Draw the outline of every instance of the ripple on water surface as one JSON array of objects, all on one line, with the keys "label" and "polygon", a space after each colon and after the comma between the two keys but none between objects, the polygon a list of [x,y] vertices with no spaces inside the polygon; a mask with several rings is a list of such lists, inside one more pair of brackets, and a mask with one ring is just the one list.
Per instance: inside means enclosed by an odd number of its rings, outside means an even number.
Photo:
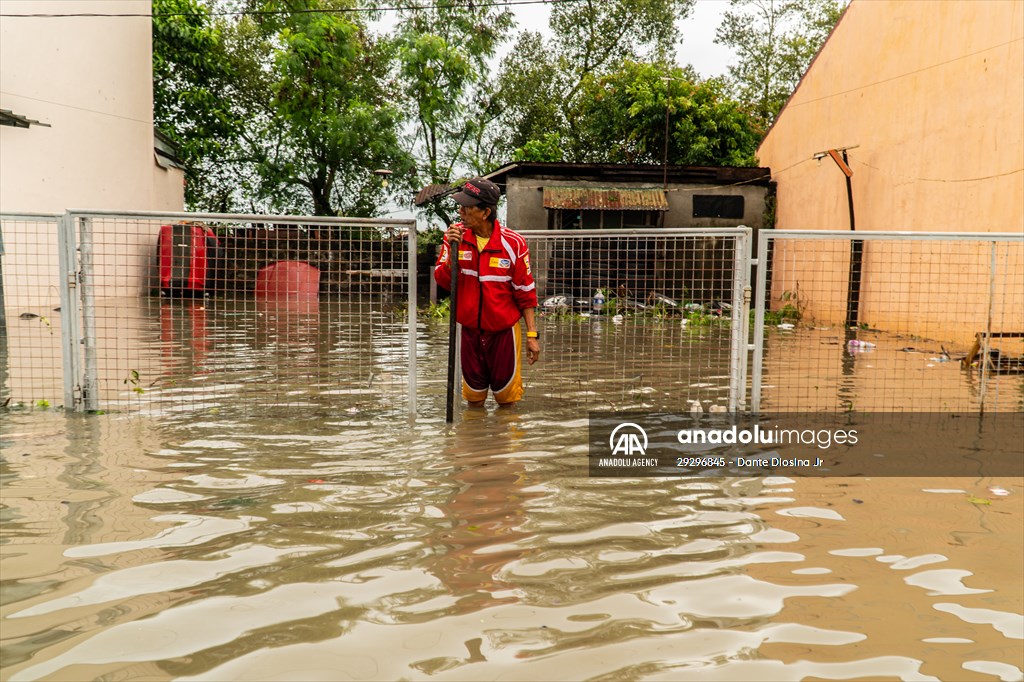
[{"label": "ripple on water surface", "polygon": [[[21,418],[17,451],[32,456],[5,460],[4,512],[20,518],[5,528],[3,631],[5,677],[12,680],[121,678],[202,680],[469,679],[648,679],[795,680],[816,678],[958,679],[966,674],[1013,680],[1024,634],[1019,608],[1020,496],[1001,498],[982,508],[938,489],[984,495],[974,482],[944,480],[914,487],[898,481],[779,479],[590,479],[585,476],[586,421],[565,412],[534,417],[526,409],[469,414],[454,430],[436,421],[347,424],[341,419],[146,422],[95,419],[85,432]],[[1005,569],[980,560],[997,551],[1009,559]]]}]

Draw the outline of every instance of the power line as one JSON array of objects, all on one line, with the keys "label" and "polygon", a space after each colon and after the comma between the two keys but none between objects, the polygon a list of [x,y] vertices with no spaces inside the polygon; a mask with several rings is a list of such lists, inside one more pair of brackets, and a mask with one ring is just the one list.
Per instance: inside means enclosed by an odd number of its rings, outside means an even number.
[{"label": "power line", "polygon": [[363,12],[441,9],[466,9],[531,5],[551,5],[581,2],[586,0],[493,0],[489,2],[485,0],[472,2],[466,5],[445,4],[417,5],[401,5],[347,8],[290,10],[255,10],[166,13],[65,13],[20,13],[14,14],[0,13],[1,18],[138,18],[208,16],[260,16],[310,14],[338,14]]}]

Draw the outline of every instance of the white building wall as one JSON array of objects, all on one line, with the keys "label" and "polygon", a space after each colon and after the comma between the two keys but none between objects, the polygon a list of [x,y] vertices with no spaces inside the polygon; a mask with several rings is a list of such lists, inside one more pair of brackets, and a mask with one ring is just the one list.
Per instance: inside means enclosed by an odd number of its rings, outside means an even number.
[{"label": "white building wall", "polygon": [[[27,129],[0,126],[0,212],[61,212],[69,208],[162,210],[184,209],[182,172],[164,169],[154,163],[153,138],[151,18],[147,17],[4,17],[0,17],[0,107],[52,126],[33,126]],[[150,0],[2,0],[3,15],[26,13],[64,14],[69,13],[150,14]]]}]

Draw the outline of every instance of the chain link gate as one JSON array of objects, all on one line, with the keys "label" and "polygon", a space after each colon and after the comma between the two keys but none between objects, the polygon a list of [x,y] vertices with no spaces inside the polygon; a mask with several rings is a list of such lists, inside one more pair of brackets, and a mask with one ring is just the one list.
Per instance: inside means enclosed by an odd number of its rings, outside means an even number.
[{"label": "chain link gate", "polygon": [[1024,235],[996,233],[935,233],[800,231],[765,230],[760,233],[756,303],[751,407],[753,411],[965,412],[1024,411]]},{"label": "chain link gate", "polygon": [[[527,378],[529,394],[574,403],[589,409],[689,411],[698,403],[704,409],[735,411],[743,407],[749,336],[748,285],[751,231],[748,227],[711,229],[520,231],[528,243],[539,299],[538,322],[544,340],[541,361]],[[594,292],[601,291],[605,300],[600,311],[594,310]]]},{"label": "chain link gate", "polygon": [[59,230],[61,217],[55,214],[33,213],[9,214],[0,214],[0,406],[27,406],[44,407],[60,404],[69,377],[62,377],[62,339],[64,305],[62,279]]},{"label": "chain link gate", "polygon": [[414,221],[290,216],[94,211],[68,213],[62,220],[64,243],[61,259],[78,263],[66,286],[65,373],[72,377],[65,399],[67,406],[89,411],[113,409],[160,413],[258,406],[272,410],[297,409],[318,413],[349,409],[415,412],[416,234]]}]

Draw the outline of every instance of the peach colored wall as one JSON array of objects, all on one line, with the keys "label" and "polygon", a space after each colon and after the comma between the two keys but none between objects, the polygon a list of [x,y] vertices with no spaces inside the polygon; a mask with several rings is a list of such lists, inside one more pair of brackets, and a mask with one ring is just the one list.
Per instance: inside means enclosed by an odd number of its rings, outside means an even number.
[{"label": "peach colored wall", "polygon": [[[857,231],[1024,232],[1024,0],[853,0],[759,149],[759,163],[772,168],[778,187],[777,229],[849,230],[845,177],[831,159],[812,160],[816,151],[858,145],[849,151]],[[862,309],[872,326],[906,329],[938,327],[947,338],[972,339],[977,322],[958,321],[952,309],[944,313],[922,309],[913,301],[921,289],[955,291],[958,304],[971,311],[988,305],[988,256],[962,260],[946,252],[933,268],[908,267],[928,254],[909,251],[866,260]],[[794,268],[802,258],[819,265],[789,272],[790,280],[801,279],[805,292],[833,292],[837,277],[845,283],[847,259],[812,243],[798,256],[782,244],[775,255]],[[1024,313],[1018,297],[1003,297],[1009,307],[995,311],[996,318],[1024,330]],[[1021,248],[1010,248],[999,267],[1003,277],[1019,277],[1022,270]],[[828,321],[842,321],[842,305],[820,305],[819,316]],[[1020,280],[1004,279],[999,286],[1007,287]],[[834,261],[830,271],[821,261]],[[782,293],[776,281],[773,296]]]}]

